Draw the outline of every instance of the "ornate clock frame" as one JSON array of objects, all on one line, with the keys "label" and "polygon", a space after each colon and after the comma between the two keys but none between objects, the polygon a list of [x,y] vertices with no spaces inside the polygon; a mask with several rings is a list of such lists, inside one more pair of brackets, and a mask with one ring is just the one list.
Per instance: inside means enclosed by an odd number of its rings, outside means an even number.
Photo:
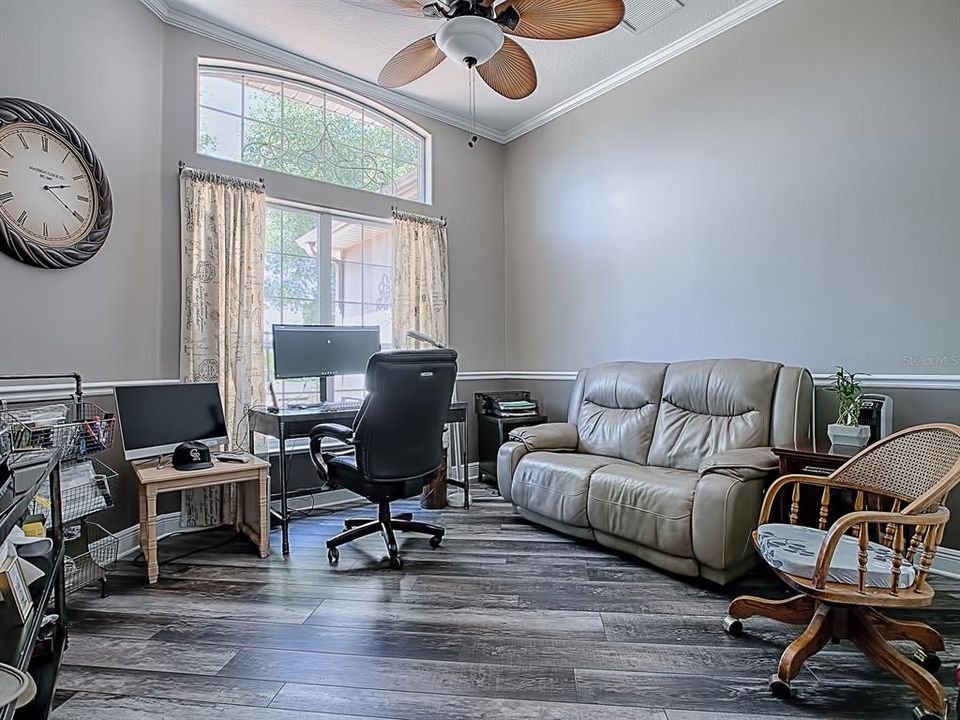
[{"label": "ornate clock frame", "polygon": [[88,260],[98,252],[104,243],[110,230],[113,214],[111,190],[103,168],[94,150],[74,126],[58,113],[38,103],[29,100],[5,97],[0,99],[0,129],[10,124],[19,123],[34,124],[54,134],[75,151],[90,170],[94,188],[99,200],[98,213],[88,234],[70,246],[57,248],[45,246],[21,234],[16,227],[0,219],[0,251],[24,263],[46,269],[61,269],[76,266]]}]

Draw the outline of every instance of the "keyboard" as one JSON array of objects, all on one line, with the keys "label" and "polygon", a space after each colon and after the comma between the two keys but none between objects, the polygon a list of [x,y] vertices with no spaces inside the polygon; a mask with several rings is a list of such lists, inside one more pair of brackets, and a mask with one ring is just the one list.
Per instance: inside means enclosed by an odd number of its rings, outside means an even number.
[{"label": "keyboard", "polygon": [[362,403],[360,400],[341,400],[337,401],[327,401],[320,403],[305,405],[292,405],[289,409],[298,410],[308,410],[323,413],[330,413],[352,411],[359,410]]}]

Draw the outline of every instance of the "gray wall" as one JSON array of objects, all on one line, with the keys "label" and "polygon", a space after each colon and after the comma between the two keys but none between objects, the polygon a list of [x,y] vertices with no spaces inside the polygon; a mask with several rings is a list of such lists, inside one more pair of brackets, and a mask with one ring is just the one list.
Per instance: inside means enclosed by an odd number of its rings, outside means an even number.
[{"label": "gray wall", "polygon": [[[612,359],[668,360],[720,356],[769,358],[826,372],[839,363],[871,373],[957,372],[960,322],[955,283],[960,262],[960,147],[960,4],[954,0],[789,0],[508,145],[505,178],[507,366],[517,370],[569,370]],[[945,367],[914,368],[913,359],[947,355]]]},{"label": "gray wall", "polygon": [[31,99],[52,107],[74,123],[98,153],[109,175],[115,210],[111,233],[99,255],[76,269],[56,271],[34,269],[0,254],[0,373],[79,370],[93,379],[153,378],[172,373],[159,327],[166,305],[178,301],[167,293],[161,229],[161,128],[163,25],[139,3],[102,0],[68,2],[4,0],[0,16],[0,95]]},{"label": "gray wall", "polygon": [[[0,335],[3,339],[0,373],[78,370],[90,381],[178,377],[180,277],[177,162],[252,177],[265,177],[270,196],[388,217],[393,199],[196,156],[196,64],[198,55],[253,61],[258,60],[226,46],[162,24],[144,5],[134,1],[4,0],[0,28],[0,96],[22,96],[51,106],[77,125],[102,158],[114,195],[114,223],[106,245],[96,257],[79,268],[55,272],[32,269],[0,254]],[[485,141],[469,151],[464,130],[403,112],[434,135],[433,207],[398,202],[406,208],[449,217],[451,296],[451,342],[461,350],[463,369],[501,369],[505,358],[504,335],[502,145]],[[38,58],[39,45],[57,48],[56,58]]]}]

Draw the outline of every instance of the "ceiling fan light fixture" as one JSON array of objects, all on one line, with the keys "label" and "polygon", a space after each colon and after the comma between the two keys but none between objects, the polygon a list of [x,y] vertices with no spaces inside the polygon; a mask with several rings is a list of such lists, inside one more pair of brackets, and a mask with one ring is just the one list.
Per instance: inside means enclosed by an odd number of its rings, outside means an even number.
[{"label": "ceiling fan light fixture", "polygon": [[435,38],[436,44],[445,55],[459,63],[470,67],[481,65],[489,60],[500,50],[504,43],[504,35],[499,25],[488,19],[476,16],[460,16],[447,21],[438,31]]}]

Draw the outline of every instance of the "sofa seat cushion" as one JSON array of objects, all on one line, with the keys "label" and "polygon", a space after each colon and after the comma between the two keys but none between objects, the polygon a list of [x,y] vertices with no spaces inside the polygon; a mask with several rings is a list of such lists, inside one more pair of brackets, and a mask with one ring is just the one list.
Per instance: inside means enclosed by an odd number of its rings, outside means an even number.
[{"label": "sofa seat cushion", "polygon": [[[757,543],[760,554],[769,565],[785,573],[805,578],[813,578],[817,557],[828,531],[796,525],[769,523],[758,527]],[[859,585],[858,540],[850,535],[844,535],[837,546],[827,576],[827,581],[854,585]],[[892,551],[886,546],[870,541],[867,552],[867,570],[865,584],[870,587],[892,587]],[[899,583],[901,589],[912,585],[916,576],[916,569],[910,564],[903,561]]]},{"label": "sofa seat cushion", "polygon": [[511,497],[514,504],[554,520],[577,527],[587,528],[587,493],[591,477],[598,468],[614,463],[627,463],[615,458],[567,452],[549,452],[540,451],[527,454],[519,462],[512,482]]},{"label": "sofa seat cushion", "polygon": [[683,470],[649,466],[631,466],[610,464],[602,467],[593,473],[589,488],[587,512],[591,526],[597,531],[616,536],[678,557],[693,558],[691,522],[694,494],[698,479],[697,473]]}]

